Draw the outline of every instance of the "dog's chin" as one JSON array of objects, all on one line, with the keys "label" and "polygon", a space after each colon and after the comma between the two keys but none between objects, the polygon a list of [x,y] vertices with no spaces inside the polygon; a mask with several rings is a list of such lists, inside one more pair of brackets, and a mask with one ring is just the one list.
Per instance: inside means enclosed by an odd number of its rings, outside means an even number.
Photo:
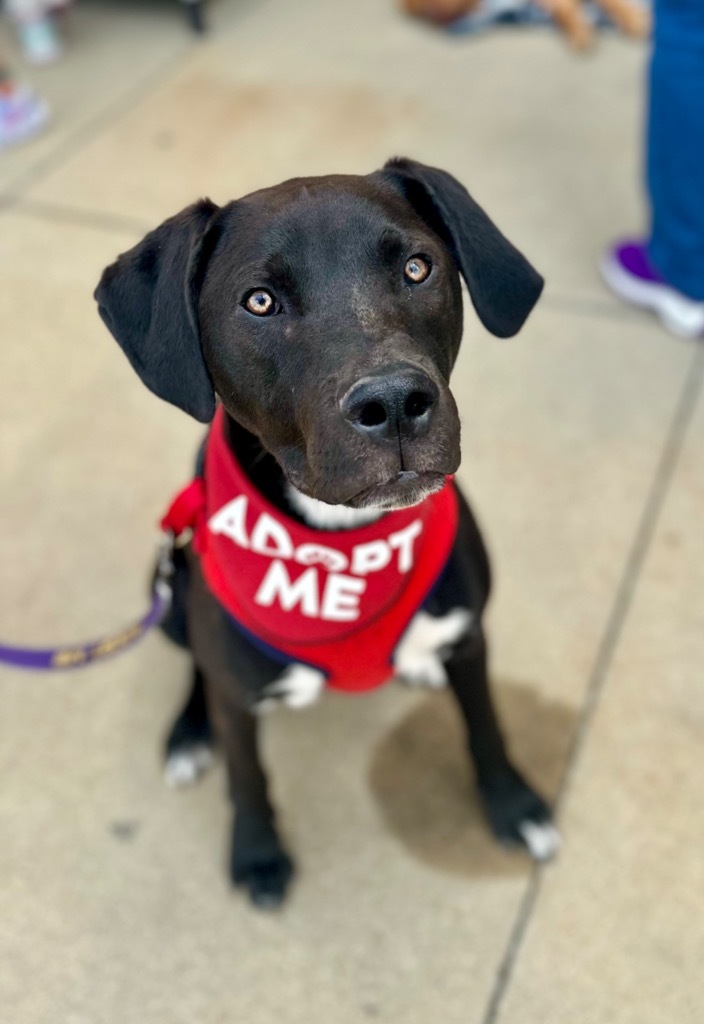
[{"label": "dog's chin", "polygon": [[445,475],[440,473],[402,471],[393,479],[370,486],[346,500],[343,504],[349,508],[382,512],[404,509],[418,504],[432,494],[442,489],[447,479]]},{"label": "dog's chin", "polygon": [[444,474],[403,472],[390,481],[370,486],[350,497],[333,500],[316,497],[302,491],[289,480],[287,484],[286,495],[291,507],[312,527],[323,530],[339,530],[352,529],[372,523],[387,512],[412,507],[443,487],[447,478]]}]

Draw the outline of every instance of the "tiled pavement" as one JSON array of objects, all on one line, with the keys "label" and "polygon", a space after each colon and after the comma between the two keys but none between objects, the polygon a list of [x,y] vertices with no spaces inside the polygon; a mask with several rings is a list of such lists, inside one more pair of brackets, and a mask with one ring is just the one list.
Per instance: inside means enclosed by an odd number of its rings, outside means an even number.
[{"label": "tiled pavement", "polygon": [[447,701],[389,689],[358,702],[331,697],[306,714],[281,713],[267,722],[267,756],[301,874],[290,903],[279,917],[257,916],[224,882],[227,805],[221,767],[193,792],[173,794],[160,782],[159,743],[185,685],[186,662],[158,637],[102,668],[50,680],[3,671],[0,681],[0,1017],[15,1024],[360,1023],[374,1018],[399,1024],[700,1024],[704,1013],[704,830],[702,793],[704,718],[704,454],[703,351],[667,337],[651,320],[623,309],[603,291],[593,266],[611,234],[638,228],[644,218],[637,184],[643,50],[606,37],[592,57],[577,60],[548,32],[501,33],[474,41],[452,41],[402,20],[390,4],[221,0],[212,4],[213,33],[194,44],[171,3],[95,1],[75,11],[72,51],[64,63],[34,76],[56,107],[55,127],[39,141],[0,158],[0,356],[2,637],[25,643],[76,639],[109,630],[141,605],[156,516],[188,472],[200,429],[144,391],[97,318],[90,295],[102,267],[157,222],[202,193],[220,201],[294,174],[369,170],[400,151],[454,171],[549,279],[545,297],[519,339],[499,343],[471,318],[454,387],[463,418],[464,481],[492,548],[498,582],[491,612],[494,674],[518,761],[558,800],[565,845],[556,864],[538,869],[490,842],[462,767],[459,735]]}]

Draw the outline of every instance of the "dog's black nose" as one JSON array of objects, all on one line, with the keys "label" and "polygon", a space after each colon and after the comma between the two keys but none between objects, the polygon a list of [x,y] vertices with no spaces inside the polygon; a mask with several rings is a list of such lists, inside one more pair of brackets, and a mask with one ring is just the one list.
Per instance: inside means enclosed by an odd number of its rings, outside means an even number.
[{"label": "dog's black nose", "polygon": [[351,387],[340,402],[341,412],[353,427],[373,440],[381,441],[399,436],[405,439],[412,439],[423,435],[427,432],[434,408],[438,400],[438,390],[435,384],[422,370],[409,367],[379,373],[362,378]]}]

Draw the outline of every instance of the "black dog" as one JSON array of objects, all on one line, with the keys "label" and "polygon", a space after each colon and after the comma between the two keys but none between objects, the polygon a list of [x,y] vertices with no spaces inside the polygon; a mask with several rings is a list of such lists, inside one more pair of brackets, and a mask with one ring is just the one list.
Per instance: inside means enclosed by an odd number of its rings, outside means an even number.
[{"label": "black dog", "polygon": [[[462,335],[461,273],[481,322],[497,337],[515,335],[537,301],[544,282],[452,176],[403,158],[366,177],[338,176],[292,180],[220,207],[203,200],[167,221],[105,271],[96,293],[101,316],[150,390],[204,422],[212,421],[219,396],[224,439],[255,492],[291,524],[340,531],[397,513],[455,487],[445,481],[460,465],[459,421],[448,383]],[[226,755],[235,819],[230,873],[258,905],[275,905],[283,899],[293,867],[279,837],[257,749],[257,710],[274,699],[298,706],[318,695],[325,676],[307,664],[287,664],[234,623],[205,580],[200,558],[189,549],[180,556],[175,603],[167,630],[190,646],[195,664],[193,690],[167,742],[167,776],[175,783],[193,780],[209,765],[214,732]],[[448,682],[466,722],[479,788],[493,830],[500,840],[525,845],[536,858],[550,857],[558,844],[547,806],[509,761],[489,690],[481,616],[490,592],[490,564],[468,504],[458,495],[459,520],[451,556],[393,654],[394,671],[412,681]]]}]

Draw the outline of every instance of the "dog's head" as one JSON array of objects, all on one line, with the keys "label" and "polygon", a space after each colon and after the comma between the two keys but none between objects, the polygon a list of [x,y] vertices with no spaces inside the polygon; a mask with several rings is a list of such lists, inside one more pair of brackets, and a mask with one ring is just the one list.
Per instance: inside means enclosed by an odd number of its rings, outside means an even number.
[{"label": "dog's head", "polygon": [[205,422],[213,417],[216,393],[231,416],[260,439],[298,491],[324,502],[355,507],[393,508],[413,504],[440,487],[460,463],[459,421],[448,383],[462,335],[461,273],[481,322],[494,334],[503,338],[517,333],[540,295],[543,280],[451,175],[401,158],[370,176],[330,176],[289,181],[220,207],[205,200],[165,222],[105,271],[96,292],[101,315],[144,382],[153,392]]}]

